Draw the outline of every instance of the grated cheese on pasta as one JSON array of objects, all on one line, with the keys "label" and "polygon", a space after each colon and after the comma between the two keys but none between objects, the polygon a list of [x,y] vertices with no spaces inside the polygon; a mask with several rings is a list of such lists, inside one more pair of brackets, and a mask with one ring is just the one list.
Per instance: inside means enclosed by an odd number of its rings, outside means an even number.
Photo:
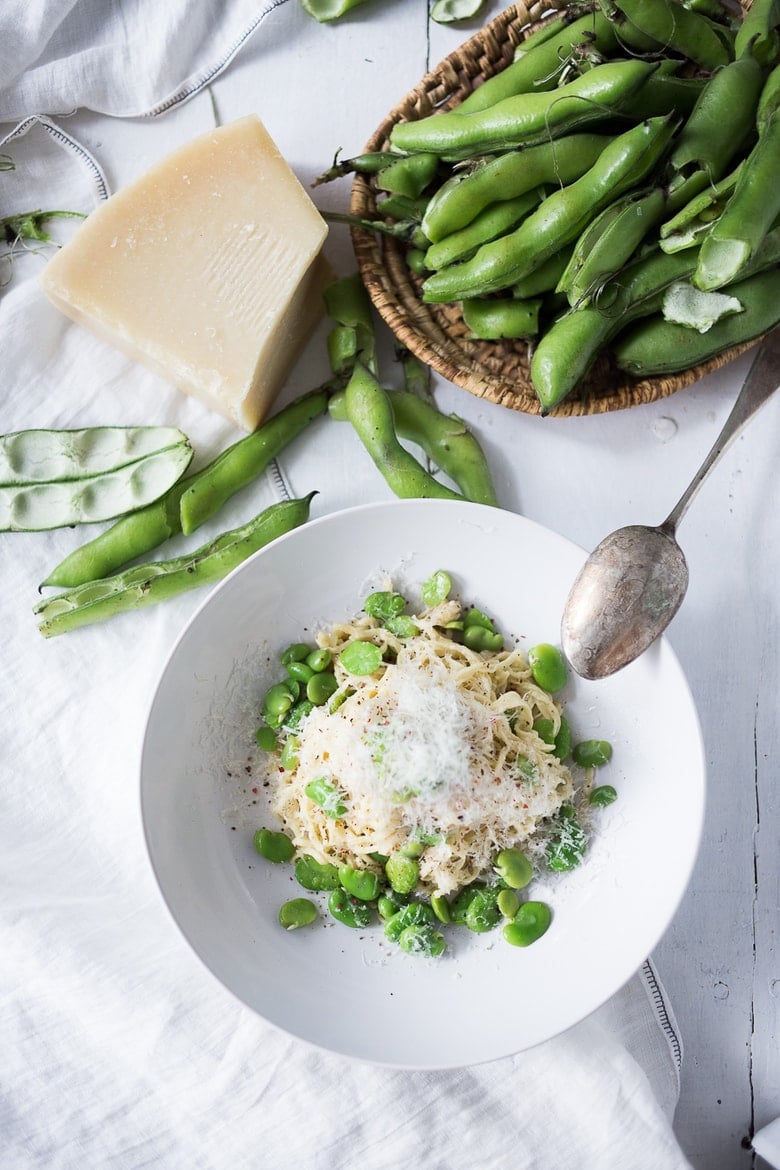
[{"label": "grated cheese on pasta", "polygon": [[[368,615],[321,631],[317,643],[333,652],[339,688],[335,710],[317,706],[305,719],[298,733],[297,766],[273,775],[272,809],[282,819],[298,850],[321,860],[377,868],[370,853],[389,855],[421,833],[427,845],[420,860],[420,883],[427,892],[450,893],[489,871],[496,852],[513,845],[534,853],[534,833],[541,820],[554,814],[573,793],[572,775],[533,729],[534,720],[545,716],[558,730],[562,711],[551,696],[534,683],[525,655],[519,648],[483,655],[455,642],[440,627],[458,613],[458,604],[450,601],[414,619],[421,633],[401,641]],[[350,676],[337,661],[340,648],[357,638],[374,642],[392,657],[371,677]],[[334,787],[347,812],[335,819],[306,795],[306,785],[322,778]]]}]

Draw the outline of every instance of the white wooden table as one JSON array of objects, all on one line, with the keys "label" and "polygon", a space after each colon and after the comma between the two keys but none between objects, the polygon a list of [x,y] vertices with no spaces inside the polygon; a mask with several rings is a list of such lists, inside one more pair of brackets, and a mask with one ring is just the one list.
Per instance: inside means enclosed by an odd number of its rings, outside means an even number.
[{"label": "white wooden table", "polygon": [[[769,405],[712,474],[680,529],[692,576],[689,593],[669,637],[688,676],[701,715],[709,774],[709,794],[703,843],[690,888],[654,958],[675,1012],[685,1047],[682,1092],[675,1126],[682,1145],[697,1170],[736,1170],[754,1164],[747,1135],[780,1114],[779,1010],[780,960],[775,941],[780,909],[780,811],[775,796],[780,730],[778,718],[780,618],[778,605],[780,484],[777,468],[780,398]],[[301,180],[307,185],[341,147],[345,157],[359,152],[390,106],[471,31],[430,23],[424,0],[373,0],[351,18],[332,26],[318,26],[293,1],[272,14],[223,75],[198,97],[157,120],[120,121],[81,112],[69,119],[68,128],[95,153],[115,190],[179,143],[217,124],[257,111]],[[614,527],[631,522],[658,523],[664,518],[714,440],[750,362],[747,357],[667,400],[604,416],[545,421],[501,408],[435,380],[438,405],[461,414],[480,436],[493,466],[501,503],[589,548]],[[320,440],[332,448],[327,510],[389,494],[347,430],[331,426]],[[326,251],[340,274],[354,269],[347,229],[334,226]],[[321,373],[321,346],[294,371],[291,393],[313,386]],[[312,193],[321,208],[346,210],[350,185],[345,180]],[[285,464],[292,482],[307,460],[304,443]],[[494,1],[482,14],[487,20],[503,7]]]}]

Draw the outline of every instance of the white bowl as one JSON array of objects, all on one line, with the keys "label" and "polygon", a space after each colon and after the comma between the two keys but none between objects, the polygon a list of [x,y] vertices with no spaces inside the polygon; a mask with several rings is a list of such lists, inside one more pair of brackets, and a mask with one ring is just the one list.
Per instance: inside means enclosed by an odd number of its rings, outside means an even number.
[{"label": "white bowl", "polygon": [[448,954],[436,960],[409,956],[384,941],[381,926],[353,930],[324,916],[315,926],[287,933],[276,921],[279,904],[304,893],[287,866],[273,866],[253,852],[253,829],[273,824],[258,777],[254,739],[261,695],[279,677],[278,652],[291,641],[310,640],[320,625],[360,612],[365,594],[386,574],[410,597],[433,570],[448,569],[459,594],[495,617],[502,631],[525,642],[557,641],[564,600],[586,554],[567,541],[517,514],[465,502],[406,500],[355,507],[308,523],[254,555],[209,595],[178,640],[153,697],[142,751],[141,794],[147,849],[164,898],[182,933],[211,972],[248,1007],[287,1032],[332,1052],[409,1069],[454,1067],[495,1059],[529,1048],[578,1022],[614,994],[642,964],[671,922],[689,879],[700,839],[705,799],[705,764],[697,714],[683,672],[663,639],[635,663],[605,681],[587,683],[573,675],[562,697],[577,738],[606,738],[615,751],[604,777],[619,791],[618,801],[598,813],[596,830],[582,865],[568,874],[534,881],[534,894],[552,905],[553,923],[545,936],[528,949],[513,948],[495,931],[483,936],[453,929]]}]

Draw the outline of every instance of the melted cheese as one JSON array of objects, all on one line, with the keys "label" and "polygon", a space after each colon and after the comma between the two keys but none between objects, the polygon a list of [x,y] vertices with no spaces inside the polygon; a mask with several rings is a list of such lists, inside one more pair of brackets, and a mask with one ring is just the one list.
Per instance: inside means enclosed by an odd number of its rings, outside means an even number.
[{"label": "melted cheese", "polygon": [[323,310],[322,290],[330,275],[320,253],[328,228],[257,117],[251,116],[210,132],[179,149],[97,208],[44,270],[42,284],[49,298],[67,314],[245,430],[253,430],[269,410],[305,340]]}]

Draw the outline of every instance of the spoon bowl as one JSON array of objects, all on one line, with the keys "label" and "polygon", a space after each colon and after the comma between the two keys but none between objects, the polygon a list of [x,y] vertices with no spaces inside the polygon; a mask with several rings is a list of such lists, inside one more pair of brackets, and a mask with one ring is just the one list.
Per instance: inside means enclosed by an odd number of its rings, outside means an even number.
[{"label": "spoon bowl", "polygon": [[571,588],[562,617],[561,638],[563,652],[576,673],[587,679],[600,679],[612,674],[638,657],[661,635],[680,607],[688,585],[688,570],[685,558],[675,536],[676,528],[707,474],[748,422],[777,389],[780,358],[780,328],[776,327],[764,340],[724,426],[704,462],[664,523],[655,527],[637,525],[620,528],[602,540],[588,558]]},{"label": "spoon bowl", "polygon": [[578,674],[587,679],[603,678],[631,662],[657,638],[678,610],[688,586],[688,569],[684,555],[673,534],[663,527],[635,525],[619,529],[603,539],[584,564],[569,595],[562,620],[562,646],[567,659]]}]

